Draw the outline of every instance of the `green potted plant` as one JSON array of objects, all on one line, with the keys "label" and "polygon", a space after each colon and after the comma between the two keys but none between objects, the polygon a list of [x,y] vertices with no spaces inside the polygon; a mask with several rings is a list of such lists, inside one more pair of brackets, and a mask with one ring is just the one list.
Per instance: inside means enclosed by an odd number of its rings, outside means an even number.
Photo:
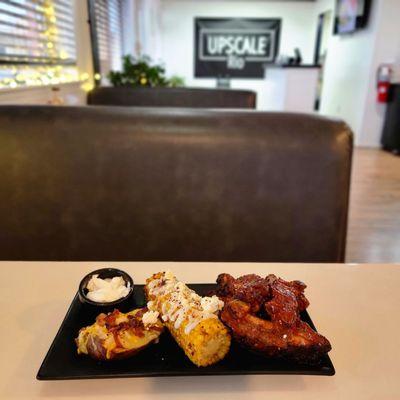
[{"label": "green potted plant", "polygon": [[159,64],[153,64],[150,57],[146,56],[141,56],[137,58],[133,57],[130,55],[123,56],[123,62],[122,71],[110,71],[108,75],[108,79],[113,86],[145,87],[177,87],[184,86],[184,81],[181,77],[175,76],[167,78],[165,74],[165,68]]}]

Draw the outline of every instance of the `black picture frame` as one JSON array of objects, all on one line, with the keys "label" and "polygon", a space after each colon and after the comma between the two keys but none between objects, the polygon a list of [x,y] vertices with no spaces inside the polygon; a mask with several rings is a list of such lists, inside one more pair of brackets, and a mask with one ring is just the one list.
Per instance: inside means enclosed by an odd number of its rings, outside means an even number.
[{"label": "black picture frame", "polygon": [[[194,76],[197,78],[204,78],[229,79],[234,78],[247,79],[264,79],[264,68],[266,64],[274,64],[278,53],[280,42],[280,34],[282,22],[281,18],[219,18],[197,17],[194,20]],[[228,47],[230,54],[222,54],[221,47],[216,46],[221,52],[215,55],[209,54],[209,48],[205,47],[205,41],[208,36],[214,35],[216,40],[225,40],[225,43],[230,42],[224,48]],[[235,41],[235,37],[243,43],[242,50],[246,47],[244,45],[246,38],[249,45],[246,50],[257,50],[257,52],[250,54],[234,54],[234,48],[231,44]],[[259,54],[262,49],[264,54]]]},{"label": "black picture frame", "polygon": [[346,35],[351,34],[355,32],[360,29],[362,29],[366,27],[368,23],[370,12],[372,4],[372,0],[357,0],[364,2],[364,6],[362,14],[356,17],[355,22],[354,28],[345,32],[341,32],[339,28],[340,27],[339,16],[338,12],[340,4],[343,0],[336,0],[335,6],[334,25],[334,35]]}]

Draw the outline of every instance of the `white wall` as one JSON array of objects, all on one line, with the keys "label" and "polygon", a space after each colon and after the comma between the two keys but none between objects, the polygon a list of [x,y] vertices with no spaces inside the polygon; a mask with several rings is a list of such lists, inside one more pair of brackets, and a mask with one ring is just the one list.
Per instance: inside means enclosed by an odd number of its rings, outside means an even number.
[{"label": "white wall", "polygon": [[356,134],[356,142],[360,143],[362,121],[364,107],[370,76],[372,58],[377,27],[377,2],[375,1],[371,11],[370,19],[367,28],[348,35],[336,35],[331,37],[328,46],[328,51],[324,71],[324,77],[321,100],[320,112],[329,116],[333,116],[344,119]]},{"label": "white wall", "polygon": [[[355,133],[355,141],[356,145],[375,147],[379,146],[385,111],[385,105],[376,103],[376,87],[375,77],[377,68],[380,63],[400,62],[400,25],[398,20],[400,13],[400,0],[373,0],[367,28],[348,35],[332,36],[328,45],[328,55],[326,60],[320,110],[322,114],[341,118],[347,122]],[[334,0],[318,0],[317,6],[322,10],[333,6]]]},{"label": "white wall", "polygon": [[318,15],[327,11],[334,11],[334,9],[336,1],[334,0],[316,0],[316,2],[314,8],[314,12],[317,18]]},{"label": "white wall", "polygon": [[[77,44],[77,67],[80,75],[83,73],[88,73],[90,77],[88,83],[91,83],[93,79],[93,71],[91,45],[89,26],[87,22],[88,18],[87,6],[87,2],[82,0],[75,0],[75,10],[74,14],[75,20],[75,32]],[[10,89],[0,89],[0,104],[46,104],[52,98],[51,85],[47,86]],[[81,87],[81,83],[69,83],[56,85],[60,88],[60,95],[66,104],[75,105],[79,105],[86,104],[86,94]]]},{"label": "white wall", "polygon": [[379,0],[378,20],[379,21],[375,38],[375,44],[370,67],[370,76],[368,81],[366,98],[358,143],[365,146],[379,146],[382,128],[383,128],[386,106],[376,102],[376,93],[375,74],[380,63],[393,63],[400,64],[400,24],[399,20],[400,12],[400,0]]},{"label": "white wall", "polygon": [[[314,51],[314,45],[316,29],[316,19],[314,11],[315,3],[311,2],[277,1],[227,1],[219,0],[209,1],[187,0],[161,0],[161,19],[160,23],[161,39],[161,60],[165,63],[167,75],[178,75],[183,77],[187,86],[201,87],[216,87],[216,79],[200,78],[194,78],[194,17],[237,17],[260,18],[277,17],[282,19],[280,46],[280,53],[292,55],[295,47],[299,47],[303,56],[303,62],[312,63]],[[231,81],[232,88],[243,88],[257,91],[260,103],[264,103],[266,85],[263,80],[249,79],[235,79]]]}]

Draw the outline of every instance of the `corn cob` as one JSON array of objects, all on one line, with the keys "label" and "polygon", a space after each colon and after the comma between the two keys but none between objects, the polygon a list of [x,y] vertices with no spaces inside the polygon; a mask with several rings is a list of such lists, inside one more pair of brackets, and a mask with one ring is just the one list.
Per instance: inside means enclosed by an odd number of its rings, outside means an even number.
[{"label": "corn cob", "polygon": [[201,297],[181,282],[170,272],[159,272],[146,280],[145,291],[148,302],[147,306],[150,310],[158,312],[165,325],[190,360],[197,366],[205,366],[213,364],[223,359],[229,350],[231,339],[227,330],[219,319],[217,313],[223,308],[223,302],[216,297]]}]

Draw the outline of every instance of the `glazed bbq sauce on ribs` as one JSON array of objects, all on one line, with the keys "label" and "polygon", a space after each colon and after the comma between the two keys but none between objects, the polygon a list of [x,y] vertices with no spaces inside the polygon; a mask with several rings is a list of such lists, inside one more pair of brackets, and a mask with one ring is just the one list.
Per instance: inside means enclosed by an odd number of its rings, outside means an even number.
[{"label": "glazed bbq sauce on ribs", "polygon": [[299,318],[299,313],[307,308],[309,303],[304,294],[305,284],[299,281],[288,282],[271,274],[264,278],[254,274],[250,274],[242,276],[236,279],[228,274],[220,274],[217,279],[217,287],[216,294],[225,302],[235,299],[241,300],[250,306],[250,312],[267,320],[278,321],[285,325],[293,325]]},{"label": "glazed bbq sauce on ribs", "polygon": [[270,288],[267,281],[259,276],[254,274],[245,275],[237,279],[228,274],[220,274],[217,279],[217,295],[225,302],[231,299],[238,299],[250,305],[251,311],[253,313],[257,313],[261,310],[262,306],[270,297]]}]

